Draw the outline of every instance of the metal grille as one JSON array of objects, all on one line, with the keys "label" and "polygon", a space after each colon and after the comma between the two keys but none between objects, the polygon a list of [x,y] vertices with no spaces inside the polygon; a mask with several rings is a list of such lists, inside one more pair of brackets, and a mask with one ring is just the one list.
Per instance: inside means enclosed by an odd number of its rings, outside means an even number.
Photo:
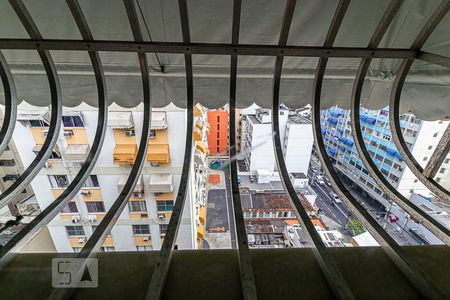
[{"label": "metal grille", "polygon": [[[399,193],[384,177],[370,156],[363,139],[359,115],[363,82],[372,59],[377,58],[403,59],[402,64],[395,78],[390,100],[390,125],[396,147],[415,176],[438,197],[448,203],[450,199],[450,192],[438,184],[433,178],[449,151],[450,127],[446,132],[426,167],[422,168],[409,151],[402,136],[399,118],[400,97],[405,79],[414,60],[418,59],[449,68],[450,58],[420,51],[423,45],[450,8],[450,0],[442,1],[409,49],[383,49],[378,47],[386,31],[402,5],[403,0],[392,0],[366,47],[362,48],[342,47],[332,47],[351,0],[340,0],[324,43],[322,47],[298,46],[286,46],[296,4],[296,0],[287,0],[278,45],[247,45],[239,43],[241,0],[234,0],[233,9],[232,37],[229,44],[192,43],[190,39],[189,16],[186,0],[178,0],[183,43],[143,41],[135,0],[124,0],[124,6],[135,41],[116,41],[94,40],[87,21],[77,0],[67,0],[67,4],[82,36],[83,40],[53,40],[43,39],[31,15],[21,0],[9,0],[11,5],[31,39],[0,39],[0,49],[34,50],[38,52],[47,76],[51,93],[51,121],[45,143],[35,159],[13,185],[0,195],[0,207],[5,206],[28,185],[43,167],[57,141],[57,136],[61,126],[62,106],[60,85],[50,50],[87,51],[93,67],[98,93],[98,122],[93,145],[77,176],[64,192],[0,250],[0,262],[3,267],[38,231],[49,223],[81,188],[95,165],[105,137],[108,112],[105,78],[98,51],[133,52],[138,56],[142,79],[144,106],[143,130],[136,161],[122,191],[78,256],[82,258],[94,257],[124,208],[139,178],[147,149],[151,118],[150,86],[147,53],[173,53],[184,54],[186,70],[187,128],[184,160],[180,185],[166,235],[146,295],[146,299],[158,299],[162,296],[185,201],[189,170],[191,163],[193,116],[193,83],[192,54],[219,55],[230,55],[231,61],[229,104],[230,108],[230,133],[229,150],[230,156],[235,156],[235,116],[238,57],[246,55],[275,57],[272,116],[273,139],[276,161],[283,185],[298,217],[313,244],[316,259],[336,297],[342,299],[353,299],[353,295],[335,262],[325,250],[326,246],[316,231],[292,186],[282,152],[278,115],[280,84],[284,57],[316,57],[320,59],[317,66],[312,97],[314,137],[320,160],[334,188],[352,211],[375,238],[398,268],[412,284],[425,298],[442,299],[446,296],[358,202],[340,180],[335,171],[328,156],[322,137],[320,122],[320,108],[322,85],[328,59],[334,57],[358,58],[362,60],[352,90],[352,112],[351,117],[352,133],[359,156],[372,178],[392,200],[448,245],[450,241],[449,229],[429,216]],[[232,196],[238,243],[240,274],[244,299],[257,299],[257,293],[248,244],[239,192],[236,160],[231,165]],[[17,109],[15,86],[8,64],[0,51],[0,73],[5,93],[5,117],[0,133],[0,155],[12,137]],[[74,289],[55,289],[50,297],[55,299],[70,298]]]}]

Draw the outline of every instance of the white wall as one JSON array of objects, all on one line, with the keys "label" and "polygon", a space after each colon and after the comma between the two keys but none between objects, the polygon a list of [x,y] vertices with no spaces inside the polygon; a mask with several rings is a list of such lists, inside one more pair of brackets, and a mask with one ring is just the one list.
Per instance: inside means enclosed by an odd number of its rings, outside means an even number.
[{"label": "white wall", "polygon": [[312,124],[297,124],[291,123],[287,125],[289,129],[286,142],[287,142],[285,150],[285,159],[288,171],[291,172],[303,172],[306,176],[310,160],[313,143],[313,137]]}]

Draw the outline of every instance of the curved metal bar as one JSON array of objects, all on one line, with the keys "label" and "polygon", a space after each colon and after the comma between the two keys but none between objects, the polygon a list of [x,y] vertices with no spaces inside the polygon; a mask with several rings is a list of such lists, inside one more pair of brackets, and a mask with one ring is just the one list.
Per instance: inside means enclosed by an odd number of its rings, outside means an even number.
[{"label": "curved metal bar", "polygon": [[[76,257],[86,259],[78,270],[78,274],[84,271],[85,266],[89,263],[88,258],[93,258],[96,254],[116,222],[127,203],[139,178],[144,164],[147,151],[148,139],[151,123],[151,110],[149,73],[147,57],[145,53],[138,53],[139,62],[142,75],[143,92],[144,100],[144,114],[142,132],[137,157],[126,183],[124,187],[119,195],[85,245]],[[133,0],[124,0],[124,4],[127,12],[134,39],[138,41],[143,40],[139,22]],[[75,291],[75,289],[54,289],[48,299],[70,299]]]},{"label": "curved metal bar", "polygon": [[[377,167],[370,155],[364,141],[362,134],[360,115],[361,92],[364,84],[365,77],[371,62],[371,58],[366,58],[361,61],[353,87],[352,93],[351,116],[352,135],[360,158],[371,177],[382,190],[403,209],[421,223],[424,223],[430,231],[447,244],[450,244],[450,230],[445,226],[429,215],[403,196],[399,191],[394,188]],[[379,44],[384,34],[388,28],[402,4],[403,0],[393,0],[390,4],[384,16],[378,26],[368,46],[370,48],[376,48]]]},{"label": "curved metal bar", "polygon": [[[153,271],[152,276],[145,298],[155,300],[162,298],[163,292],[169,269],[173,250],[175,245],[176,238],[181,220],[183,210],[185,203],[186,194],[189,177],[192,153],[193,119],[193,80],[192,57],[190,54],[185,54],[187,96],[187,114],[186,131],[185,152],[181,177],[177,195],[175,203],[164,240],[161,248],[160,253]],[[179,0],[179,8],[182,31],[183,39],[183,43],[190,43],[190,35],[187,5],[186,0]]]},{"label": "curved metal bar", "polygon": [[[400,124],[400,100],[403,86],[405,82],[408,73],[413,63],[413,59],[405,59],[401,65],[395,78],[391,94],[389,106],[390,110],[389,115],[389,123],[393,140],[403,159],[412,172],[430,191],[434,193],[440,198],[450,204],[450,192],[437,183],[433,178],[427,177],[423,174],[424,170],[417,161],[409,150],[403,137]],[[450,9],[450,1],[446,0],[441,3],[441,4],[435,11],[423,28],[412,45],[411,50],[419,51],[422,48],[428,38]]]},{"label": "curved metal bar", "polygon": [[[241,286],[244,299],[257,299],[257,293],[251,257],[249,250],[248,241],[243,214],[238,181],[238,169],[236,157],[236,138],[235,134],[236,110],[236,103],[237,69],[238,57],[235,53],[231,55],[230,80],[230,87],[229,114],[230,118],[229,127],[229,145],[230,167],[230,172],[232,193],[233,209],[236,225],[236,231],[238,246],[238,254],[240,273]],[[232,40],[232,44],[237,45],[239,41],[241,6],[241,0],[235,0],[233,7]]]},{"label": "curved metal bar", "polygon": [[5,149],[9,143],[12,137],[13,132],[15,127],[17,115],[17,103],[16,90],[14,80],[7,62],[1,51],[0,52],[0,76],[2,81],[5,98],[5,110],[3,123],[0,132],[0,155],[2,155]]},{"label": "curved metal bar", "polygon": [[[283,60],[283,56],[277,56],[275,64],[273,86],[272,119],[273,143],[275,154],[275,158],[281,178],[281,181],[287,196],[302,226],[307,232],[313,244],[313,252],[318,263],[330,287],[335,295],[339,299],[355,299],[355,298],[347,283],[339,270],[335,262],[327,251],[324,243],[311,221],[298,196],[290,180],[283,154],[281,142],[279,123],[279,97]],[[290,0],[287,2],[278,45],[285,46],[287,41],[292,18],[296,2],[295,0]],[[234,125],[234,120],[230,120],[230,126]],[[347,6],[340,8],[346,10]],[[230,134],[234,131],[230,128]]]},{"label": "curved metal bar", "polygon": [[[446,296],[422,270],[418,265],[405,254],[403,250],[387,233],[354,197],[341,181],[334,169],[326,151],[325,145],[323,141],[320,122],[320,111],[321,93],[324,76],[328,58],[320,58],[316,71],[316,75],[314,80],[312,109],[313,113],[313,130],[317,151],[321,164],[330,180],[334,189],[347,205],[351,211],[355,214],[365,227],[380,244],[383,249],[393,262],[418,291],[421,293],[424,298],[435,299],[440,299]],[[333,44],[337,33],[336,27],[340,26],[340,22],[339,18],[334,18],[324,44],[327,48]]]},{"label": "curved metal bar", "polygon": [[[69,186],[65,189],[63,193],[59,196],[5,245],[0,251],[0,268],[5,266],[23,246],[27,244],[40,230],[40,229],[48,224],[79,191],[89,176],[98,158],[106,135],[108,107],[106,84],[103,69],[98,52],[89,52],[90,59],[92,64],[95,76],[98,94],[99,109],[98,110],[98,122],[93,144],[91,149],[87,157],[80,170]],[[93,38],[85,18],[77,0],[66,0],[79,29],[84,40],[92,40]]]},{"label": "curved metal bar", "polygon": [[[61,125],[62,107],[60,85],[56,69],[49,50],[39,50],[38,53],[42,61],[49,82],[51,97],[51,119],[48,134],[41,149],[35,158],[28,167],[14,183],[0,195],[0,208],[6,206],[12,198],[23,190],[33,179],[45,165],[48,158],[52,152],[57,142]],[[37,40],[41,40],[42,36],[28,11],[21,0],[10,0],[9,2],[15,11],[21,22],[32,39]]]}]

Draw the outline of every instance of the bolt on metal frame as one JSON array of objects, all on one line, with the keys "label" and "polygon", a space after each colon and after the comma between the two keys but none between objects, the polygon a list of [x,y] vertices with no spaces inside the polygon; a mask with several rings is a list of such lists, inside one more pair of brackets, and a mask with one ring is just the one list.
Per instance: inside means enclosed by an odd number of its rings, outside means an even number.
[{"label": "bolt on metal frame", "polygon": [[[448,245],[450,232],[444,227],[404,199],[383,176],[374,164],[366,148],[360,130],[359,111],[361,91],[365,75],[373,58],[400,58],[404,61],[395,80],[390,105],[390,124],[396,146],[415,175],[440,198],[448,200],[449,192],[445,190],[432,179],[449,150],[450,131],[448,129],[425,170],[419,166],[408,150],[402,136],[399,121],[399,101],[403,84],[414,58],[450,68],[450,58],[421,51],[422,46],[450,8],[450,0],[443,1],[424,28],[410,49],[385,49],[377,48],[385,32],[400,7],[402,0],[392,0],[377,28],[367,48],[332,47],[350,0],[339,1],[323,47],[286,46],[296,0],[287,0],[278,46],[239,44],[241,1],[235,0],[233,7],[232,42],[227,44],[190,43],[189,19],[186,0],[179,0],[179,9],[183,39],[182,43],[144,41],[134,0],[123,0],[133,35],[135,41],[95,41],[77,0],[66,0],[83,40],[44,40],[22,0],[10,0],[11,5],[32,39],[0,39],[0,49],[38,50],[49,81],[52,107],[49,133],[40,152],[21,177],[0,196],[0,207],[4,206],[32,180],[42,168],[56,143],[61,124],[62,107],[60,87],[50,50],[75,50],[88,52],[94,71],[99,99],[99,119],[93,145],[80,171],[67,189],[4,247],[0,252],[0,267],[5,266],[17,251],[53,218],[81,188],[95,165],[105,136],[108,105],[104,75],[98,51],[136,52],[138,56],[142,76],[144,107],[143,129],[137,157],[125,186],[116,200],[77,257],[88,258],[95,256],[129,199],[143,167],[151,121],[151,107],[149,73],[146,53],[177,53],[185,55],[187,100],[187,119],[185,153],[180,185],[166,235],[147,290],[146,299],[158,299],[162,297],[185,201],[192,154],[193,100],[193,79],[192,54],[227,55],[231,56],[230,89],[230,156],[235,155],[235,121],[237,65],[239,55],[253,55],[274,56],[276,60],[274,70],[272,114],[273,138],[276,160],[285,190],[300,221],[312,240],[314,254],[336,298],[348,299],[355,298],[313,226],[292,186],[283,156],[279,133],[279,94],[283,60],[285,56],[319,58],[313,89],[313,130],[319,158],[333,186],[339,195],[375,238],[404,275],[425,298],[438,299],[446,296],[376,221],[357,201],[339,179],[329,158],[322,137],[320,119],[321,93],[328,57],[350,57],[362,59],[352,91],[352,132],[361,159],[372,177],[394,201],[423,224]],[[242,291],[244,299],[257,299],[257,293],[240,200],[237,176],[237,162],[231,161],[231,178],[233,197],[233,207],[236,223]],[[6,61],[0,52],[0,74],[5,92],[5,106],[7,114],[0,132],[0,154],[10,140],[14,127],[16,104],[14,83]],[[75,289],[55,289],[49,297],[53,299],[68,299],[74,294]]]}]

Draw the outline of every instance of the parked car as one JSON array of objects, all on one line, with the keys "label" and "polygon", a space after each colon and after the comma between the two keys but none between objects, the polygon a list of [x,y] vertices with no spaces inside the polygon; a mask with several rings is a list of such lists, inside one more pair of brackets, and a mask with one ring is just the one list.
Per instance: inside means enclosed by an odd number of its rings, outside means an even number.
[{"label": "parked car", "polygon": [[331,187],[332,186],[330,181],[327,177],[323,178],[326,180],[324,180],[326,184],[327,185]]}]

